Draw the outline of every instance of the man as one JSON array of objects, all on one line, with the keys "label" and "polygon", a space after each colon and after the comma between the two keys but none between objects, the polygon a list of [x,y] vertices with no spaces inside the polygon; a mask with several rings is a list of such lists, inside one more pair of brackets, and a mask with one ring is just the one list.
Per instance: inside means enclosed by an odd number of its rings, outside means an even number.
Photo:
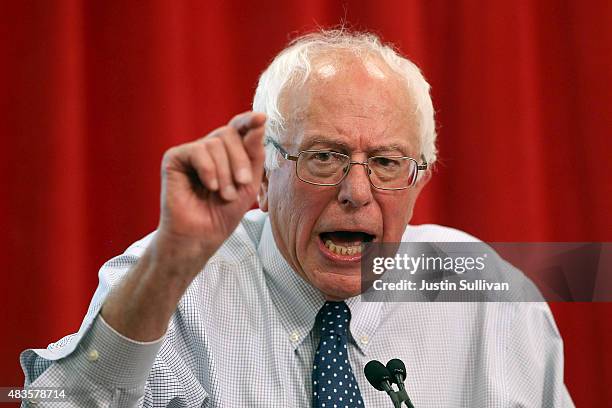
[{"label": "man", "polygon": [[[370,387],[362,370],[369,360],[403,359],[407,364],[407,388],[415,407],[572,406],[563,382],[562,343],[548,307],[541,303],[378,303],[361,301],[360,251],[364,242],[437,241],[474,241],[473,236],[440,226],[408,226],[417,197],[431,177],[430,167],[436,160],[434,120],[428,85],[416,67],[370,34],[330,31],[303,36],[281,52],[262,75],[255,95],[254,112],[240,114],[205,138],[170,149],[162,160],[162,210],[158,230],[103,266],[99,286],[79,332],[43,350],[26,350],[21,357],[27,384],[38,387],[55,385],[66,390],[66,406],[214,407],[219,406],[392,406],[386,394]],[[246,213],[257,197],[260,209]]]}]

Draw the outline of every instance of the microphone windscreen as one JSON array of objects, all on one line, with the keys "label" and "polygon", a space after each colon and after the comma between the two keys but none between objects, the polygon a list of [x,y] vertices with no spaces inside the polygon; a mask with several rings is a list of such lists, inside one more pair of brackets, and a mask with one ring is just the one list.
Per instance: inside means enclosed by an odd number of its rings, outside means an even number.
[{"label": "microphone windscreen", "polygon": [[392,375],[400,374],[402,381],[404,381],[406,377],[406,369],[405,365],[402,360],[398,359],[392,359],[387,363],[386,367]]},{"label": "microphone windscreen", "polygon": [[367,379],[371,385],[375,388],[380,391],[384,390],[382,384],[385,380],[390,382],[391,376],[389,370],[380,362],[376,360],[371,360],[373,361],[368,362],[364,368],[364,373]]}]

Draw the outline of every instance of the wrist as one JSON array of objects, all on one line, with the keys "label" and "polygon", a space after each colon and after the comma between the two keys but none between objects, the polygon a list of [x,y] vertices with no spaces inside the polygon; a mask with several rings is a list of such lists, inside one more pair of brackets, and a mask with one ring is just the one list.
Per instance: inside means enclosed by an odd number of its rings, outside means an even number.
[{"label": "wrist", "polygon": [[153,241],[147,250],[149,261],[154,270],[162,270],[170,272],[171,275],[178,274],[196,275],[204,266],[208,260],[214,253],[216,249],[212,249],[201,240],[180,236],[171,232],[159,229],[157,232]]}]

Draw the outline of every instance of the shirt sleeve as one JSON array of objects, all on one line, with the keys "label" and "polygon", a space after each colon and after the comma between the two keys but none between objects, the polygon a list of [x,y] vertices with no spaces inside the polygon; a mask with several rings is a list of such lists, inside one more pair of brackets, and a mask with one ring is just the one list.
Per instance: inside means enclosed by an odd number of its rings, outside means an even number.
[{"label": "shirt sleeve", "polygon": [[[60,401],[69,406],[105,407],[110,406],[133,407],[141,406],[144,398],[146,380],[164,339],[160,339],[152,342],[138,342],[123,336],[106,323],[101,316],[97,316],[92,325],[71,354],[53,362],[29,385],[35,387],[57,387],[63,390],[65,398]],[[44,401],[39,401],[36,406],[45,406]],[[56,402],[50,402],[50,406],[55,406]]]},{"label": "shirt sleeve", "polygon": [[506,364],[507,394],[510,406],[564,408],[575,407],[564,383],[564,370],[563,343],[548,304],[544,302],[524,302],[516,304],[514,317],[509,332],[509,336],[506,346]]},{"label": "shirt sleeve", "polygon": [[[51,344],[45,349],[28,349],[21,353],[20,360],[25,376],[25,385],[35,387],[58,387],[64,390],[65,398],[65,406],[107,407],[111,401],[127,407],[141,405],[148,374],[163,343],[163,338],[149,343],[137,342],[123,336],[110,327],[98,314],[109,292],[125,275],[138,260],[152,238],[152,234],[128,248],[125,253],[106,262],[101,269],[99,275],[99,283],[79,331]],[[39,401],[36,407],[45,406],[45,401]]]}]

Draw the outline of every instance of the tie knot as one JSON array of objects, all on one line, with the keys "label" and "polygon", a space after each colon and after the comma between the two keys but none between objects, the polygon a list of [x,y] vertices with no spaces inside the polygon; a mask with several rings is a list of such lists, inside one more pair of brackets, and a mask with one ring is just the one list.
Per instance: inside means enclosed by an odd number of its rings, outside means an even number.
[{"label": "tie knot", "polygon": [[335,334],[343,336],[347,335],[351,315],[350,314],[350,310],[345,302],[326,302],[320,310],[318,315],[321,322],[321,336]]}]

